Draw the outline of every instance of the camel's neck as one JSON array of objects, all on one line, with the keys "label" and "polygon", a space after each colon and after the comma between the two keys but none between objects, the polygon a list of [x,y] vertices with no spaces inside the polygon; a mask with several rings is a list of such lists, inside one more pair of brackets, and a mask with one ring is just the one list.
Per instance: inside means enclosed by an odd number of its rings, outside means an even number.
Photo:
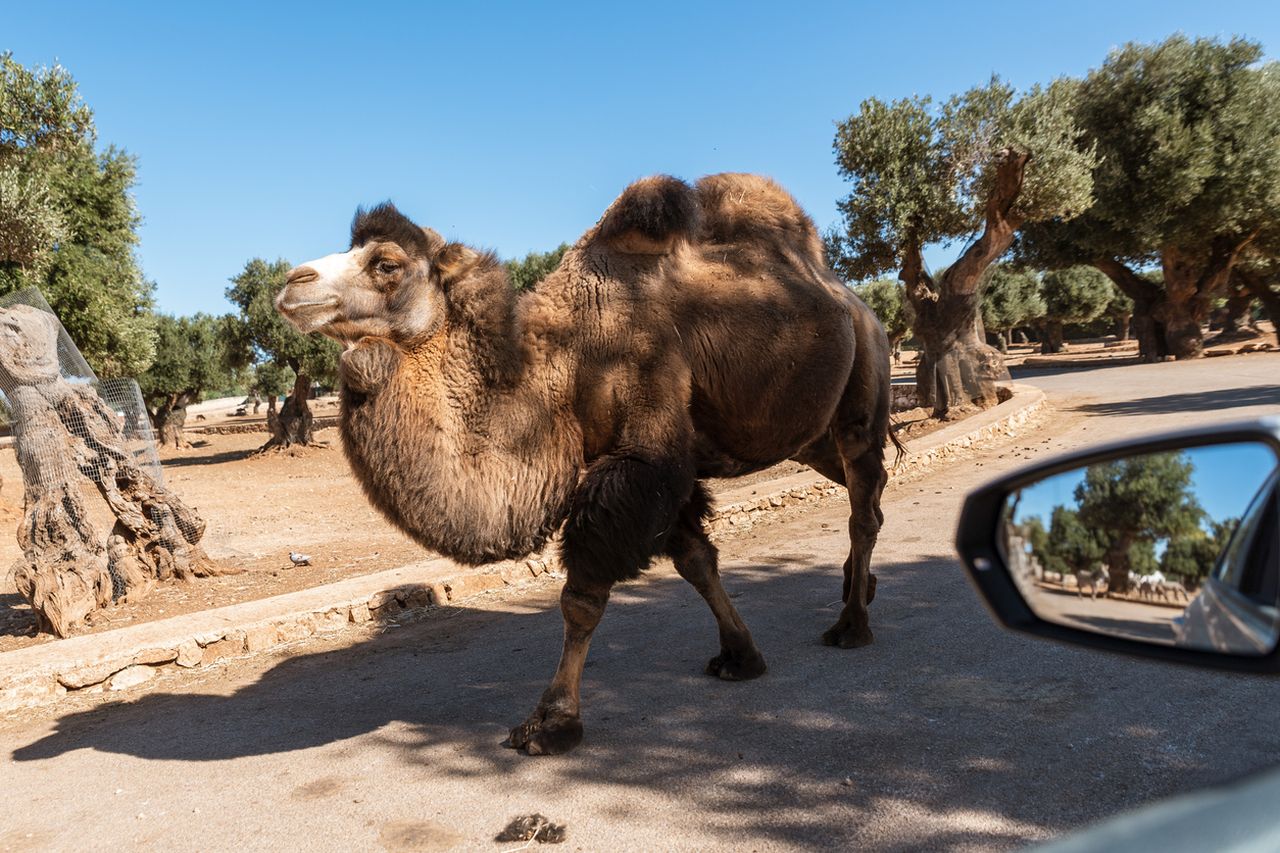
[{"label": "camel's neck", "polygon": [[344,448],[360,483],[376,506],[401,528],[428,547],[465,562],[484,562],[536,551],[560,522],[582,461],[582,438],[540,362],[521,350],[514,309],[480,323],[456,316],[430,340],[405,353],[388,343],[367,342],[344,354],[342,413]]}]

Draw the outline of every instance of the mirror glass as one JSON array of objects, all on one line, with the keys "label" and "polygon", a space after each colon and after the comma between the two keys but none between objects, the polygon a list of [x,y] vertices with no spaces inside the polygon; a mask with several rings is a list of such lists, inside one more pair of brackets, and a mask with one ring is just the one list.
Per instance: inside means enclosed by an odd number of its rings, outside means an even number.
[{"label": "mirror glass", "polygon": [[1234,654],[1263,655],[1274,649],[1278,638],[1277,583],[1280,578],[1280,472],[1273,449],[1259,441],[1144,454],[1093,464],[1047,478],[1016,491],[1006,499],[998,539],[1011,574],[1026,601],[1039,618],[1081,629],[1148,642]]}]

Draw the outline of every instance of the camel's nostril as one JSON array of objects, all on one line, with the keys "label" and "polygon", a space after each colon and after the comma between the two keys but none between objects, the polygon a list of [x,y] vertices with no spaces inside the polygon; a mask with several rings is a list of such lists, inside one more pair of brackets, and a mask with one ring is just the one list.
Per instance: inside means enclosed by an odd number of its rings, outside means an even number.
[{"label": "camel's nostril", "polygon": [[287,275],[286,280],[286,285],[305,284],[317,280],[320,274],[313,268],[305,266],[293,268]]}]

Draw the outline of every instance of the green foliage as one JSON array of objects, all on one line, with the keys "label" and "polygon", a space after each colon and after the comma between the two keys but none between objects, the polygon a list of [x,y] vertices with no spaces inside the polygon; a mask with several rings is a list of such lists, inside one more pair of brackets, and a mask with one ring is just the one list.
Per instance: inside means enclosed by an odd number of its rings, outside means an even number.
[{"label": "green foliage", "polygon": [[1047,543],[1048,534],[1041,519],[1037,516],[1030,517],[1022,524],[1021,535],[1033,553],[1038,555],[1043,551]]},{"label": "green foliage", "polygon": [[853,287],[855,294],[867,304],[879,319],[892,344],[909,335],[914,316],[912,308],[905,296],[903,285],[895,279],[883,278]]},{"label": "green foliage", "polygon": [[1132,315],[1135,307],[1133,300],[1111,282],[1108,300],[1103,312],[1108,317],[1115,320],[1120,320]]},{"label": "green foliage", "polygon": [[335,376],[340,348],[336,343],[318,334],[302,335],[286,322],[275,309],[274,298],[284,286],[290,264],[282,259],[269,263],[258,257],[247,262],[243,271],[231,279],[232,285],[226,292],[227,298],[239,308],[245,334],[259,361],[273,361],[316,380],[329,381]]},{"label": "green foliage", "polygon": [[1119,292],[1108,278],[1094,267],[1086,266],[1074,266],[1069,268],[1048,271],[1042,277],[1040,291],[1043,301],[1044,314],[1048,319],[1064,323],[1088,323],[1104,313],[1113,299]]},{"label": "green foliage", "polygon": [[996,164],[1006,150],[1032,154],[1013,214],[1027,221],[1072,217],[1092,204],[1090,173],[1096,163],[1088,145],[1082,144],[1072,118],[1077,85],[1063,80],[1016,97],[1011,87],[995,77],[988,83],[936,105],[928,98],[914,97],[886,104],[875,97],[862,102],[858,113],[840,123],[834,145],[838,170],[852,185],[852,192],[838,204],[844,218],[843,233],[835,236],[834,268],[851,281],[866,279],[896,268],[907,248],[968,238],[982,228]]},{"label": "green foliage", "polygon": [[0,197],[0,294],[38,286],[94,370],[103,378],[141,373],[153,358],[155,334],[152,312],[152,285],[144,280],[134,257],[139,220],[130,193],[137,172],[133,158],[112,146],[98,154],[91,112],[79,97],[73,77],[62,67],[26,69],[6,53],[0,55]]},{"label": "green foliage", "polygon": [[987,331],[1000,333],[1034,321],[1045,313],[1045,301],[1041,298],[1039,278],[1032,272],[1003,265],[999,265],[990,269],[982,293],[981,310],[984,325]]},{"label": "green foliage", "polygon": [[1063,506],[1058,506],[1052,511],[1049,531],[1040,552],[1035,552],[1045,570],[1060,573],[1072,573],[1078,571],[1090,571],[1104,558],[1105,549],[1092,530],[1082,523],[1078,513]]},{"label": "green foliage", "polygon": [[156,317],[156,355],[151,367],[137,379],[149,406],[154,408],[172,396],[185,394],[197,402],[202,391],[230,386],[235,380],[237,371],[247,365],[248,347],[241,332],[242,326],[236,317],[229,315],[218,317],[202,314],[180,318],[161,314]]},{"label": "green foliage", "polygon": [[1168,246],[1208,253],[1215,241],[1236,241],[1280,217],[1280,68],[1275,62],[1258,65],[1263,55],[1260,45],[1238,37],[1227,42],[1176,35],[1155,45],[1130,43],[1112,52],[1102,66],[1090,72],[1075,94],[1075,118],[1084,135],[1082,144],[1096,146],[1097,164],[1093,171],[1095,204],[1082,216],[1033,231],[1020,249],[1044,267],[1088,262],[1098,257],[1114,257],[1141,266],[1159,258]]},{"label": "green foliage", "polygon": [[1084,481],[1075,491],[1080,521],[1100,534],[1110,549],[1125,548],[1137,541],[1150,542],[1187,535],[1196,531],[1205,514],[1191,491],[1192,465],[1182,453],[1155,453],[1089,466]]},{"label": "green foliage", "polygon": [[513,287],[517,290],[531,289],[559,266],[564,254],[570,248],[568,243],[563,243],[555,249],[548,252],[530,252],[521,260],[510,260],[505,263]]},{"label": "green foliage", "polygon": [[288,393],[294,385],[295,374],[290,368],[273,361],[264,361],[254,365],[249,385],[251,390],[255,390],[263,396],[276,396]]},{"label": "green foliage", "polygon": [[1220,556],[1225,550],[1238,523],[1239,519],[1227,519],[1221,522],[1213,522],[1210,530],[1199,529],[1170,540],[1160,558],[1159,568],[1167,576],[1198,586],[1211,572]]}]

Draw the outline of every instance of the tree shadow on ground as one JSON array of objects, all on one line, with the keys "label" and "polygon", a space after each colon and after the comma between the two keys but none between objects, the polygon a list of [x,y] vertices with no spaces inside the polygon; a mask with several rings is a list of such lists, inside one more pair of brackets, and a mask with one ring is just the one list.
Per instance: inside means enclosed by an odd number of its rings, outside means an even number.
[{"label": "tree shadow on ground", "polygon": [[286,659],[229,695],[157,694],[61,717],[54,733],[12,751],[14,762],[31,762],[85,749],[158,761],[213,762],[299,750],[327,750],[338,769],[386,752],[388,761],[419,767],[435,793],[460,790],[482,810],[510,795],[511,785],[545,810],[580,794],[583,785],[610,793],[603,819],[624,822],[657,808],[676,834],[683,825],[749,846],[762,840],[805,846],[899,849],[1013,846],[1088,823],[1144,801],[1270,766],[1280,747],[1280,719],[1270,682],[1177,668],[1039,642],[1000,631],[983,612],[954,559],[941,557],[878,567],[879,593],[871,609],[877,644],[855,651],[822,647],[816,638],[838,615],[838,565],[726,566],[726,584],[770,663],[770,671],[756,682],[726,683],[700,674],[714,647],[714,625],[701,600],[665,567],[616,593],[595,640],[584,683],[586,741],[568,757],[528,758],[498,746],[510,726],[523,719],[542,690],[558,652],[562,624],[549,594],[502,609],[443,610],[350,647]]},{"label": "tree shadow on ground", "polygon": [[1083,364],[1079,363],[1069,366],[1027,367],[1020,365],[1013,365],[1008,368],[1011,376],[1014,380],[1031,379],[1042,377],[1058,376],[1066,374],[1085,372],[1096,374],[1112,370],[1118,370],[1144,364],[1139,358],[1118,358],[1116,359],[1102,360],[1095,364]]},{"label": "tree shadow on ground", "polygon": [[1223,388],[1207,391],[1180,393],[1129,400],[1083,404],[1077,407],[1079,411],[1096,415],[1142,415],[1173,414],[1194,411],[1220,411],[1224,409],[1280,405],[1280,384],[1253,387]]},{"label": "tree shadow on ground", "polygon": [[0,636],[30,636],[34,633],[36,625],[35,615],[25,598],[17,593],[0,594]]},{"label": "tree shadow on ground", "polygon": [[[220,464],[240,461],[250,458],[258,452],[258,448],[230,450],[210,454],[183,456],[171,456],[162,460],[162,468],[178,468]],[[264,444],[267,438],[263,438]]]}]

